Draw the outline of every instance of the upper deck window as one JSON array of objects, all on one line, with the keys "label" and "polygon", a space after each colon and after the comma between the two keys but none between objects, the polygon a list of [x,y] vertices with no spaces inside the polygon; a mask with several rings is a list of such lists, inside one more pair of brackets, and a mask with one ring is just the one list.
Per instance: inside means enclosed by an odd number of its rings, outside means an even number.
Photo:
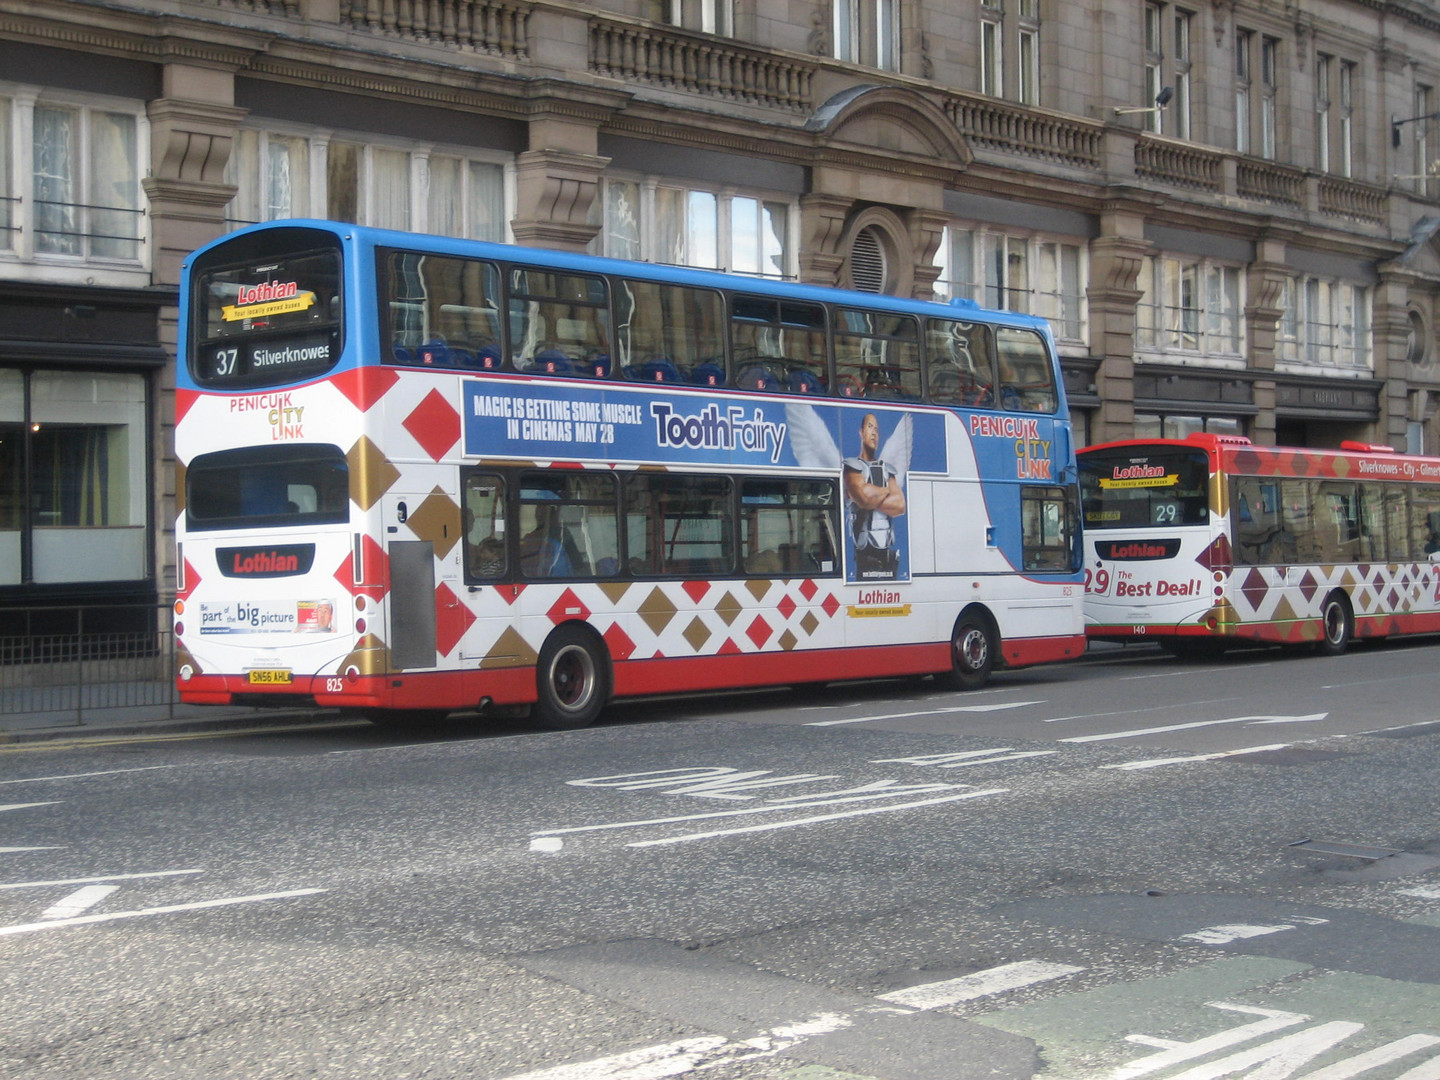
[{"label": "upper deck window", "polygon": [[500,270],[494,263],[415,252],[388,251],[381,254],[383,339],[390,342],[389,362],[425,366],[497,369],[501,366]]},{"label": "upper deck window", "polygon": [[604,278],[534,268],[514,267],[510,268],[509,327],[515,366],[520,370],[544,374],[561,374],[597,378],[607,377],[611,373],[610,322]]},{"label": "upper deck window", "polygon": [[238,252],[221,245],[196,264],[189,363],[193,377],[201,385],[238,388],[280,384],[321,374],[338,363],[342,345],[343,325],[341,257],[337,247],[286,250],[274,232],[269,234],[272,251],[257,251],[255,243]]}]

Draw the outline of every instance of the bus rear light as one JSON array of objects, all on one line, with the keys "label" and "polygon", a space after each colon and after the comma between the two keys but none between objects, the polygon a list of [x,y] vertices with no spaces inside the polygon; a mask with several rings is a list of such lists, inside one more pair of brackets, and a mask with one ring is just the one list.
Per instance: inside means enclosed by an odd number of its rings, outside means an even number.
[{"label": "bus rear light", "polygon": [[1206,619],[1206,627],[1212,631],[1216,629],[1218,624],[1216,619],[1213,616]]},{"label": "bus rear light", "polygon": [[194,669],[188,664],[182,666],[179,670],[179,675],[182,681],[187,682],[191,680],[194,674]]},{"label": "bus rear light", "polygon": [[366,598],[364,595],[357,595],[355,599],[355,606],[358,611],[364,611],[367,605]]},{"label": "bus rear light", "polygon": [[363,635],[366,631],[367,624],[364,618],[358,618],[355,623],[355,629],[357,634]]},{"label": "bus rear light", "polygon": [[185,631],[184,624],[178,621],[174,625],[174,633],[176,637],[180,637],[184,635]]},{"label": "bus rear light", "polygon": [[358,667],[351,665],[345,669],[344,675],[347,682],[353,684],[358,681],[360,674]]},{"label": "bus rear light", "polygon": [[1224,590],[1222,586],[1217,585],[1213,590],[1215,597],[1222,597],[1224,594]]},{"label": "bus rear light", "polygon": [[1225,578],[1224,572],[1218,570],[1214,572],[1214,580],[1217,582],[1223,582]]},{"label": "bus rear light", "polygon": [[185,608],[184,600],[176,600],[174,603],[173,609],[176,616],[180,616],[184,614]]}]

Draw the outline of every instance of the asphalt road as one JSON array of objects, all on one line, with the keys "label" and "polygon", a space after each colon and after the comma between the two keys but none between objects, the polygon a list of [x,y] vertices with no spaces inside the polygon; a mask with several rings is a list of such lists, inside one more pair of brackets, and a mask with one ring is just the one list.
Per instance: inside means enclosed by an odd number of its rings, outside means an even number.
[{"label": "asphalt road", "polygon": [[1440,1077],[1440,712],[1440,644],[1356,647],[1340,659],[1258,652],[1211,664],[1180,664],[1148,649],[1101,652],[1078,664],[1002,674],[984,692],[957,695],[914,680],[615,705],[592,730],[535,734],[514,723],[464,724],[407,738],[364,726],[0,747],[0,1077],[445,1077],[613,1080],[671,1076],[789,1080],[1001,1078],[1436,1080]]}]

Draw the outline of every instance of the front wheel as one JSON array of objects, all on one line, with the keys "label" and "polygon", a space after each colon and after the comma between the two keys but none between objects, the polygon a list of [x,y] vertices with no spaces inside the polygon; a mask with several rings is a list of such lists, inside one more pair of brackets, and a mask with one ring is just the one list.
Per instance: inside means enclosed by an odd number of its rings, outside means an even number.
[{"label": "front wheel", "polygon": [[608,669],[603,651],[592,635],[574,626],[562,626],[552,633],[541,650],[537,664],[537,701],[532,713],[532,720],[540,726],[555,730],[575,729],[589,726],[598,716],[608,697]]},{"label": "front wheel", "polygon": [[1345,652],[1350,642],[1353,632],[1353,617],[1348,602],[1342,593],[1333,593],[1325,599],[1321,614],[1322,634],[1316,650],[1323,655],[1335,656]]},{"label": "front wheel", "polygon": [[942,676],[953,688],[963,690],[979,689],[987,682],[993,667],[998,644],[995,633],[988,620],[979,615],[966,613],[957,622],[952,638],[951,657],[952,663],[951,670]]}]

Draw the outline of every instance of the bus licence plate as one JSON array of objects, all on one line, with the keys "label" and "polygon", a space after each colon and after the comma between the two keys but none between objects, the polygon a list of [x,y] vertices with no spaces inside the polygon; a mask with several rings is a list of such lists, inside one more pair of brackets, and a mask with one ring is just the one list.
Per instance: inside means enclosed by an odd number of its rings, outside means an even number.
[{"label": "bus licence plate", "polygon": [[248,673],[248,680],[251,685],[261,684],[270,685],[283,684],[287,685],[291,683],[291,674],[290,670],[266,669],[252,670]]}]

